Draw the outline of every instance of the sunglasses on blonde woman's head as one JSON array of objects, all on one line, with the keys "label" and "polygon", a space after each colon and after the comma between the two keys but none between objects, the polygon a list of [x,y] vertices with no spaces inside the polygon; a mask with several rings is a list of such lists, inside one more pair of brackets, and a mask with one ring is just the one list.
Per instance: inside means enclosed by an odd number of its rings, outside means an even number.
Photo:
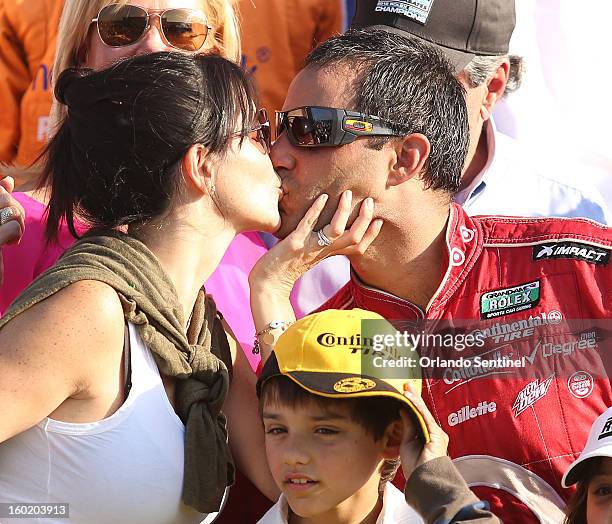
[{"label": "sunglasses on blonde woman's head", "polygon": [[102,8],[92,22],[97,24],[98,34],[103,43],[111,47],[120,47],[132,45],[142,38],[150,26],[151,17],[158,16],[162,35],[169,45],[175,48],[186,51],[197,51],[202,48],[210,30],[207,19],[203,12],[186,8],[168,9],[158,13],[150,13],[144,8],[129,4],[111,4]]}]

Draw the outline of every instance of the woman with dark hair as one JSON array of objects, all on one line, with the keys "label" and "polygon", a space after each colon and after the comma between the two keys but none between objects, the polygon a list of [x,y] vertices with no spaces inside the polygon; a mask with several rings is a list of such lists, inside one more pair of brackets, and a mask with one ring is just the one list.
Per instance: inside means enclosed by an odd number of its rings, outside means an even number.
[{"label": "woman with dark hair", "polygon": [[[252,86],[240,67],[218,56],[163,52],[133,57],[99,72],[70,69],[58,77],[55,96],[67,107],[67,117],[48,147],[45,171],[52,189],[47,234],[52,239],[64,219],[74,234],[75,213],[93,228],[16,299],[0,322],[0,502],[67,502],[72,523],[169,523],[200,522],[205,515],[218,511],[235,472],[225,430],[227,417],[233,453],[242,470],[271,498],[277,495],[265,463],[252,372],[210,297],[201,288],[236,234],[252,230],[275,231],[279,226],[280,181],[269,160],[269,129],[265,112],[256,111]],[[344,198],[327,233],[333,245],[319,243],[313,229],[325,201],[323,196],[313,206],[293,233],[273,249],[270,260],[299,256],[304,265],[345,248],[365,249],[377,232],[371,225],[373,206],[364,205],[350,230],[344,233],[351,201]],[[290,310],[288,299],[281,307],[257,306],[257,326],[275,327],[273,315]],[[40,518],[62,516],[58,507]]]}]

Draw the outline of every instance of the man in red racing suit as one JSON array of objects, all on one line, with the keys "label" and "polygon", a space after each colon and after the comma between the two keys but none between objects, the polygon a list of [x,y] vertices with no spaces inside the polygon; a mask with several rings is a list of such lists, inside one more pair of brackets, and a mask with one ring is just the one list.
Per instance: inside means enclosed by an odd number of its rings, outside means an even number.
[{"label": "man in red racing suit", "polygon": [[[612,230],[589,220],[491,217],[471,218],[450,200],[457,190],[468,147],[468,125],[465,94],[447,61],[430,45],[401,35],[372,28],[332,37],[315,50],[292,83],[278,121],[278,135],[271,151],[271,160],[282,181],[281,226],[276,236],[288,236],[321,193],[330,195],[308,242],[350,256],[353,278],[324,308],[368,308],[392,320],[428,320],[449,328],[467,329],[485,345],[461,352],[476,363],[476,357],[498,357],[502,365],[490,368],[463,368],[457,364],[420,364],[427,380],[423,395],[439,424],[450,436],[449,453],[477,495],[490,501],[493,511],[507,523],[559,522],[568,492],[561,489],[562,473],[583,448],[593,420],[612,403],[612,396],[605,368],[605,320],[610,318]],[[374,240],[367,249],[343,251],[333,218],[336,208],[352,217],[369,208],[373,221],[364,227],[361,218],[351,222],[350,237],[361,227],[361,234]],[[257,298],[275,300],[275,293],[286,287],[284,277],[270,282]],[[428,356],[435,347],[419,346],[419,357]],[[523,365],[511,370],[503,357]]]},{"label": "man in red racing suit", "polygon": [[[372,310],[392,320],[455,319],[479,321],[491,308],[490,292],[507,299],[489,323],[487,354],[493,346],[495,357],[524,358],[525,366],[534,366],[523,379],[513,377],[511,369],[501,367],[471,371],[448,368],[436,372],[423,391],[423,396],[439,424],[450,437],[449,453],[470,486],[480,498],[488,500],[496,514],[506,522],[532,522],[559,523],[563,516],[562,509],[569,493],[561,488],[562,474],[583,449],[592,421],[612,404],[610,382],[603,366],[610,367],[610,355],[604,353],[604,341],[591,335],[592,319],[611,319],[612,275],[609,262],[612,245],[611,229],[590,220],[576,219],[489,217],[469,217],[459,205],[452,204],[446,233],[448,267],[443,280],[425,311],[411,302],[365,284],[353,273],[351,281],[320,308],[350,309],[355,307]],[[539,343],[533,332],[542,324],[569,325],[576,335],[570,343]],[[509,312],[517,299],[523,311]],[[521,302],[521,291],[528,288],[531,295]]]}]

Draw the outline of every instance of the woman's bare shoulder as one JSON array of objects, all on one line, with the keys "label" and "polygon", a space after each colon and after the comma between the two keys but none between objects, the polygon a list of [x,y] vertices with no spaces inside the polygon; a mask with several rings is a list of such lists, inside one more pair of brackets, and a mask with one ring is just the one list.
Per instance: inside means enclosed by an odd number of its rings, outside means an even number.
[{"label": "woman's bare shoulder", "polygon": [[56,359],[63,356],[80,360],[80,355],[90,348],[95,348],[100,351],[117,349],[116,342],[122,340],[124,331],[123,310],[118,296],[114,289],[103,282],[88,280],[83,280],[68,286],[28,309],[7,323],[0,332],[0,354],[6,354],[5,348],[15,348],[43,356],[53,348],[51,355]]},{"label": "woman's bare shoulder", "polygon": [[0,429],[0,442],[30,427],[51,413],[70,397],[87,396],[97,377],[108,376],[109,370],[118,369],[123,347],[123,316],[121,304],[115,291],[104,283],[92,281],[82,281],[69,286],[30,308],[7,323],[0,332],[0,416],[4,421],[10,415],[11,423]]}]

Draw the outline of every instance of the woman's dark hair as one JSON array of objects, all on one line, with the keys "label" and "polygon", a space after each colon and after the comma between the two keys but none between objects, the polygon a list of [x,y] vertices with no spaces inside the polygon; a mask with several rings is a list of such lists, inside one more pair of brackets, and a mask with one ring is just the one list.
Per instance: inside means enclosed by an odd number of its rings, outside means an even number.
[{"label": "woman's dark hair", "polygon": [[601,463],[601,457],[594,457],[585,461],[579,465],[580,469],[580,480],[577,482],[576,491],[569,501],[565,510],[566,516],[563,524],[583,524],[587,522],[587,504],[588,490],[591,479],[598,473]]},{"label": "woman's dark hair", "polygon": [[52,191],[48,209],[47,241],[55,240],[60,222],[65,219],[72,235],[78,237],[74,225],[74,214],[84,218],[92,228],[108,229],[129,224],[142,223],[167,211],[177,187],[177,163],[192,144],[203,144],[208,154],[221,156],[227,151],[232,135],[239,135],[244,140],[255,117],[254,89],[245,72],[236,64],[218,56],[162,52],[129,58],[101,71],[74,68],[64,71],[58,79],[55,91],[56,99],[68,107],[68,116],[48,145],[42,184],[50,183]]}]

